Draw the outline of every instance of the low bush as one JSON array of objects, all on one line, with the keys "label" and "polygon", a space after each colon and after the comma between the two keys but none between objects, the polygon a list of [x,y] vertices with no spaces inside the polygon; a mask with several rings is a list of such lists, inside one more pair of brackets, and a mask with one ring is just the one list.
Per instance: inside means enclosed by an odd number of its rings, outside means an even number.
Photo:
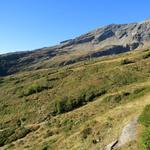
[{"label": "low bush", "polygon": [[38,93],[46,89],[52,88],[50,87],[49,87],[48,83],[43,81],[42,83],[35,83],[31,84],[28,88],[27,86],[27,89],[18,89],[18,92],[16,92],[20,94],[18,94],[21,98],[23,96],[27,96],[31,95],[35,93]]},{"label": "low bush", "polygon": [[144,59],[149,58],[150,56],[150,51],[147,51],[147,53],[146,51],[142,57]]},{"label": "low bush", "polygon": [[0,134],[0,146],[4,146],[9,136],[10,136],[15,133],[15,128],[9,128],[9,129],[1,131]]},{"label": "low bush", "polygon": [[109,75],[109,78],[111,82],[112,80],[112,84],[118,87],[125,85],[127,85],[131,83],[137,82],[139,79],[139,77],[135,74],[129,70],[124,69],[122,70],[118,69],[117,71],[111,72],[113,73]]},{"label": "low bush", "polygon": [[0,137],[0,146],[5,146],[3,145],[8,144],[12,142],[22,138],[26,136],[27,134],[31,132],[31,130],[23,127],[19,128],[18,129],[16,128],[10,128],[6,130],[2,131],[1,130]]},{"label": "low bush", "polygon": [[122,96],[119,94],[115,94],[117,95],[112,95],[107,97],[106,100],[107,102],[112,103],[118,103],[122,100]]},{"label": "low bush", "polygon": [[35,83],[31,85],[27,90],[25,94],[26,96],[36,93],[41,92],[43,89],[44,88],[40,85],[36,83]]},{"label": "low bush", "polygon": [[81,133],[83,139],[86,139],[88,136],[89,135],[92,133],[92,129],[90,128],[85,128]]},{"label": "low bush", "polygon": [[6,141],[5,140],[6,145],[7,143],[11,143],[11,142],[15,141],[24,137],[29,133],[31,132],[31,130],[27,128],[22,127],[20,128],[15,130],[15,133],[8,137]]},{"label": "low bush", "polygon": [[94,98],[95,98],[102,95],[106,93],[106,90],[102,89],[103,90],[92,90],[82,91],[78,97],[77,98],[73,98],[69,97],[66,96],[59,100],[56,100],[55,104],[54,102],[54,114],[59,114],[73,110],[76,108],[77,108],[85,104],[90,101],[94,100]]},{"label": "low bush", "polygon": [[41,150],[48,150],[49,148],[48,144],[47,143],[43,143],[41,146]]},{"label": "low bush", "polygon": [[134,63],[134,61],[132,60],[127,59],[123,59],[122,61],[121,59],[121,65],[126,65],[127,64]]},{"label": "low bush", "polygon": [[119,103],[125,98],[131,94],[132,93],[126,92],[121,92],[123,93],[118,93],[114,95],[110,95],[105,98],[104,97],[104,102],[112,104],[116,104]]}]

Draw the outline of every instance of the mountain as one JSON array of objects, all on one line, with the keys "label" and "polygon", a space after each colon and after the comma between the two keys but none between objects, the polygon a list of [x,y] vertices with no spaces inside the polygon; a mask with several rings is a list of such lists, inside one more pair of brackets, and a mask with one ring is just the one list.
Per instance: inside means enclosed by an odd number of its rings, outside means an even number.
[{"label": "mountain", "polygon": [[149,42],[150,40],[150,19],[138,23],[124,24],[119,25],[115,24],[110,25],[99,28],[88,33],[78,37],[74,39],[67,40],[62,42],[58,45],[51,47],[42,48],[37,50],[32,51],[12,53],[3,55],[0,55],[0,69],[1,67],[0,76],[12,74],[20,71],[35,70],[42,68],[47,68],[66,65],[92,58],[99,57],[126,52],[132,50],[138,49],[149,48],[150,46]]},{"label": "mountain", "polygon": [[0,55],[0,63],[1,61],[0,71],[0,150],[114,150],[150,150],[150,65],[149,28],[150,20],[143,21],[145,22],[120,25],[109,25],[90,32],[77,38],[62,42],[56,46],[30,51],[12,53]]}]

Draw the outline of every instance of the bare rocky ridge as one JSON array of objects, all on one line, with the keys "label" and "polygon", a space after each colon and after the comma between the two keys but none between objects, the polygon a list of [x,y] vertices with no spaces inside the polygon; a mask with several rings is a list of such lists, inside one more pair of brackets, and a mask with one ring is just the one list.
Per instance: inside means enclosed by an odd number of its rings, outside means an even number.
[{"label": "bare rocky ridge", "polygon": [[85,34],[74,39],[67,40],[62,42],[58,45],[51,47],[42,48],[37,50],[24,52],[6,54],[4,55],[0,55],[0,76],[11,74],[20,71],[38,69],[71,64],[80,61],[93,57],[99,57],[108,55],[117,54],[140,48],[150,48],[150,18],[142,22],[127,24],[114,24],[102,27]]}]

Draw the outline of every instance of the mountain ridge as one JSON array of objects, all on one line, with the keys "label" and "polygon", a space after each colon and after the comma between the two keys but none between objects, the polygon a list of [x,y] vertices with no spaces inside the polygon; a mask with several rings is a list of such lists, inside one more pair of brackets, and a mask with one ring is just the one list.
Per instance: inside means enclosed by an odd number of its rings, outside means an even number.
[{"label": "mountain ridge", "polygon": [[7,75],[15,73],[19,71],[38,69],[43,68],[47,68],[57,66],[62,66],[75,63],[76,62],[88,59],[95,57],[99,57],[126,52],[132,50],[144,48],[145,49],[150,47],[150,18],[143,21],[144,22],[125,24],[112,24],[98,28],[80,36],[76,37],[76,38],[63,41],[59,44],[54,46],[41,48],[31,51],[17,52],[5,54],[0,55],[0,66],[2,69],[0,73],[0,77],[1,76]]}]

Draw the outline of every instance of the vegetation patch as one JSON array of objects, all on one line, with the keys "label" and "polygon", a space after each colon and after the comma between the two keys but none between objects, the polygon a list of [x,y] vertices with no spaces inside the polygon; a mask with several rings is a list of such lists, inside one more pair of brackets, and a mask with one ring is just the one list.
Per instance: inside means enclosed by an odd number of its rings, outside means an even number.
[{"label": "vegetation patch", "polygon": [[122,60],[121,61],[121,65],[124,65],[134,63],[134,61],[129,59],[124,59]]},{"label": "vegetation patch", "polygon": [[144,109],[142,113],[139,118],[139,122],[145,126],[146,127],[150,127],[150,105],[147,105]]},{"label": "vegetation patch", "polygon": [[101,96],[106,93],[106,90],[102,90],[104,89],[97,91],[92,90],[94,91],[82,91],[78,97],[76,98],[66,97],[68,96],[63,97],[63,99],[59,100],[56,101],[54,105],[54,114],[59,114],[73,110],[74,110],[74,109],[86,104],[86,103],[91,101],[95,99],[93,98],[99,97],[97,96]]},{"label": "vegetation patch", "polygon": [[18,87],[16,90],[16,94],[20,97],[27,96],[37,93],[38,93],[46,89],[48,90],[49,89],[53,87],[47,82],[49,81],[43,80],[45,81],[36,82],[26,87],[20,86],[22,87]]},{"label": "vegetation patch", "polygon": [[27,134],[31,132],[31,130],[27,128],[22,127],[20,128],[11,128],[1,131],[0,136],[0,146],[2,146],[6,144],[8,144],[12,142],[22,138],[26,136]]},{"label": "vegetation patch", "polygon": [[144,130],[141,137],[141,143],[143,150],[150,150],[150,105],[147,105],[144,109],[142,113],[139,118],[139,122],[143,125],[145,126]]},{"label": "vegetation patch", "polygon": [[82,138],[82,139],[86,139],[92,132],[92,128],[86,128],[81,132]]},{"label": "vegetation patch", "polygon": [[145,59],[150,57],[150,51],[146,51],[143,55],[142,58]]}]

